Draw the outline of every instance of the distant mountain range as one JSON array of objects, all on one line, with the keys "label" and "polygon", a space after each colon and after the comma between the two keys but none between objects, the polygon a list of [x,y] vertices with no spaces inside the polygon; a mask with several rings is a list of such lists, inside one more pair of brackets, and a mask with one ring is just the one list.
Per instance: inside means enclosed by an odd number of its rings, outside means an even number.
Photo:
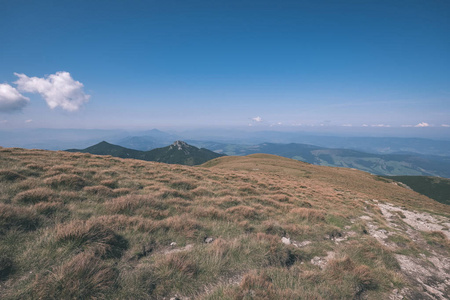
[{"label": "distant mountain range", "polygon": [[[86,129],[44,129],[22,129],[0,130],[0,146],[5,147],[35,148],[39,149],[58,150],[73,148],[85,148],[99,141],[104,141],[127,148],[145,151],[166,146],[177,140],[182,140],[194,146],[212,149],[208,144],[235,145],[257,145],[262,143],[285,144],[293,143],[313,145],[327,148],[350,149],[369,153],[382,154],[412,154],[446,156],[450,157],[450,135],[442,133],[437,140],[432,139],[433,135],[428,134],[429,138],[409,138],[399,132],[399,137],[372,137],[342,136],[330,133],[326,134],[302,132],[270,131],[262,131],[211,129],[201,129],[172,132],[165,132],[157,129],[147,130],[108,130]],[[445,131],[450,129],[441,128]]]},{"label": "distant mountain range", "polygon": [[238,145],[215,143],[204,143],[197,143],[211,150],[228,155],[246,155],[258,153],[272,154],[302,161],[317,165],[339,167],[352,168],[378,175],[385,175],[389,176],[402,175],[416,175],[445,177],[450,178],[450,157],[426,155],[414,154],[379,154],[367,153],[349,149],[333,149],[310,145],[293,143],[287,144],[265,143],[257,145]]},{"label": "distant mountain range", "polygon": [[173,164],[192,165],[198,165],[215,158],[222,156],[224,154],[219,154],[204,148],[198,148],[187,144],[181,141],[177,141],[169,146],[161,148],[157,148],[149,151],[143,151],[126,148],[121,146],[115,145],[114,145],[104,141],[84,149],[69,149],[65,151],[88,153],[99,155],[109,155],[121,158],[129,158]]},{"label": "distant mountain range", "polygon": [[238,145],[208,142],[202,142],[190,141],[200,148],[178,141],[172,145],[147,151],[136,150],[104,142],[95,145],[84,149],[71,149],[67,151],[82,152],[101,155],[110,155],[123,158],[131,158],[168,163],[191,165],[197,165],[223,155],[236,155],[240,156],[258,153],[271,154],[294,159],[317,165],[326,166],[352,168],[378,175],[391,176],[403,175],[416,176],[434,176],[450,178],[450,157],[413,154],[379,154],[367,153],[349,149],[333,149],[310,145],[293,143],[289,144],[265,143],[257,145]]},{"label": "distant mountain range", "polygon": [[182,139],[179,136],[167,133],[161,131],[156,129],[151,130],[140,133],[143,135],[135,136],[129,136],[121,139],[116,142],[116,144],[127,148],[145,151],[148,151],[154,149],[163,147],[171,143],[176,140]]}]

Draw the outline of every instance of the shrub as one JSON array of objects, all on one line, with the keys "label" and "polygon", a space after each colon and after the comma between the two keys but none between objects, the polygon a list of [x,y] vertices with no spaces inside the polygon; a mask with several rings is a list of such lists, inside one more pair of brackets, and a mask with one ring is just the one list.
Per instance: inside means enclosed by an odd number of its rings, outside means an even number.
[{"label": "shrub", "polygon": [[63,174],[59,175],[53,176],[44,180],[44,183],[50,186],[55,189],[61,188],[65,188],[78,190],[82,188],[87,185],[86,181],[81,177],[77,175],[71,174]]},{"label": "shrub", "polygon": [[120,257],[122,253],[128,246],[128,242],[122,237],[118,235],[112,230],[101,223],[94,221],[88,221],[86,222],[77,220],[66,224],[60,224],[56,226],[56,234],[55,239],[60,244],[69,244],[70,248],[84,251],[91,250],[96,254],[105,257]]},{"label": "shrub", "polygon": [[24,207],[17,207],[12,205],[0,203],[0,233],[6,229],[15,228],[25,230],[32,230],[36,229],[39,223],[39,218],[35,212],[32,209]]},{"label": "shrub", "polygon": [[55,192],[50,189],[46,188],[37,188],[29,190],[20,193],[16,195],[13,199],[13,201],[18,203],[25,204],[33,204],[41,202],[46,202],[50,201],[55,200],[57,195],[56,196]]},{"label": "shrub", "polygon": [[112,290],[116,283],[117,274],[116,270],[112,268],[89,252],[84,252],[77,255],[61,266],[56,268],[51,272],[45,276],[38,277],[34,285],[34,291],[37,299],[103,299],[107,298],[108,291]]}]

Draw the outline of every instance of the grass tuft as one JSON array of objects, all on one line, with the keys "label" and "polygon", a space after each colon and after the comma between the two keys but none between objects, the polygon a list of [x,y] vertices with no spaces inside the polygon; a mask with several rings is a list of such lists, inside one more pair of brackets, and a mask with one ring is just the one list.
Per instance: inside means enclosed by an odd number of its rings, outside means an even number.
[{"label": "grass tuft", "polygon": [[306,220],[307,221],[311,222],[324,221],[325,219],[325,212],[321,210],[314,209],[302,207],[298,208],[295,208],[290,211],[290,214],[297,218]]},{"label": "grass tuft", "polygon": [[70,248],[76,251],[90,251],[102,257],[120,257],[123,251],[128,247],[128,243],[125,239],[114,232],[114,231],[98,221],[80,221],[76,220],[66,224],[61,224],[56,226],[56,231],[55,238],[58,244],[63,245],[69,245]]},{"label": "grass tuft", "polygon": [[0,203],[0,234],[5,230],[13,228],[21,230],[34,230],[38,227],[39,223],[39,218],[35,211],[30,208],[26,207],[19,207],[12,205]]},{"label": "grass tuft", "polygon": [[39,276],[34,283],[34,293],[37,299],[104,299],[109,298],[113,295],[108,295],[112,288],[116,285],[117,271],[113,268],[109,266],[98,258],[92,252],[84,252],[77,255],[60,267],[56,267],[52,272]]},{"label": "grass tuft", "polygon": [[69,189],[78,190],[82,188],[87,185],[86,181],[81,177],[77,175],[71,174],[59,174],[61,175],[56,175],[51,177],[44,180],[44,183],[55,189]]},{"label": "grass tuft", "polygon": [[35,204],[41,202],[46,202],[54,200],[57,198],[57,194],[52,190],[47,188],[36,188],[29,190],[25,191],[18,194],[13,198],[13,202],[19,203],[22,204]]},{"label": "grass tuft", "polygon": [[83,188],[83,192],[84,191],[88,194],[97,196],[102,197],[108,197],[114,195],[114,192],[109,188],[105,186],[101,185],[98,185],[94,186],[88,186]]},{"label": "grass tuft", "polygon": [[2,181],[6,181],[13,182],[19,180],[25,179],[25,176],[22,175],[16,172],[9,170],[0,170],[0,182]]}]

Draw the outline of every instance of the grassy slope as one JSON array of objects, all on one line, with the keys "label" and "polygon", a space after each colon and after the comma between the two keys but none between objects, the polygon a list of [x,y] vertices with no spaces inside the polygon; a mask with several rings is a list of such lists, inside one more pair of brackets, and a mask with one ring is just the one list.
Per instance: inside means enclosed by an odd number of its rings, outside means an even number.
[{"label": "grassy slope", "polygon": [[[320,167],[270,155],[253,155],[246,157],[224,157],[213,160],[199,167],[191,167],[76,153],[0,148],[0,299],[55,298],[160,299],[176,295],[207,299],[348,299],[363,296],[373,299],[385,298],[392,288],[405,285],[392,252],[367,235],[363,223],[357,218],[368,211],[381,218],[379,208],[365,202],[371,198],[395,203],[406,207],[450,214],[450,207],[366,173],[347,169]],[[314,256],[326,256],[329,250],[337,254],[324,270],[309,262]],[[344,243],[336,244],[331,238],[345,229],[350,228],[357,234]],[[297,241],[309,240],[311,244],[302,248],[284,245],[280,241],[283,235]],[[204,243],[205,237],[214,237],[215,241],[209,244]]]},{"label": "grassy slope", "polygon": [[415,191],[422,194],[427,196],[437,201],[445,204],[450,205],[450,179],[444,178],[435,177],[419,176],[385,176],[385,177],[405,184]]}]

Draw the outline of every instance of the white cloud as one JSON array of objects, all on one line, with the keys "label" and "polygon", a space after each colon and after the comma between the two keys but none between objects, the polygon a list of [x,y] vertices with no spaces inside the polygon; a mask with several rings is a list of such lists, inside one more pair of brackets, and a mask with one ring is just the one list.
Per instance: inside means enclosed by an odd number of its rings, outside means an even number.
[{"label": "white cloud", "polygon": [[39,93],[45,100],[50,108],[53,109],[59,106],[63,109],[69,111],[77,111],[84,103],[88,102],[90,95],[85,94],[83,90],[83,84],[73,79],[69,72],[58,72],[48,76],[45,78],[33,77],[29,77],[24,74],[13,73],[20,78],[15,83],[20,91],[34,93]]},{"label": "white cloud", "polygon": [[282,126],[282,122],[276,122],[278,123],[274,123],[269,126],[271,127],[278,126]]},{"label": "white cloud", "polygon": [[25,97],[18,92],[15,88],[8,84],[4,83],[5,84],[0,84],[0,112],[9,112],[18,111],[24,108],[29,102],[29,98]]},{"label": "white cloud", "polygon": [[29,120],[25,120],[25,123],[30,123],[34,120],[31,119],[27,119]]},{"label": "white cloud", "polygon": [[413,127],[430,127],[430,124],[429,124],[425,122],[422,122],[418,124]]},{"label": "white cloud", "polygon": [[259,116],[258,116],[251,119],[255,122],[261,122],[264,120]]},{"label": "white cloud", "polygon": [[450,127],[450,125],[448,124],[441,124],[441,127]]},{"label": "white cloud", "polygon": [[391,127],[391,125],[383,124],[378,124],[374,125],[371,125],[371,127],[387,127],[385,128]]},{"label": "white cloud", "polygon": [[340,126],[345,127],[351,127],[354,125],[350,124],[343,124]]},{"label": "white cloud", "polygon": [[367,124],[363,124],[362,127],[368,127],[368,125]]}]

